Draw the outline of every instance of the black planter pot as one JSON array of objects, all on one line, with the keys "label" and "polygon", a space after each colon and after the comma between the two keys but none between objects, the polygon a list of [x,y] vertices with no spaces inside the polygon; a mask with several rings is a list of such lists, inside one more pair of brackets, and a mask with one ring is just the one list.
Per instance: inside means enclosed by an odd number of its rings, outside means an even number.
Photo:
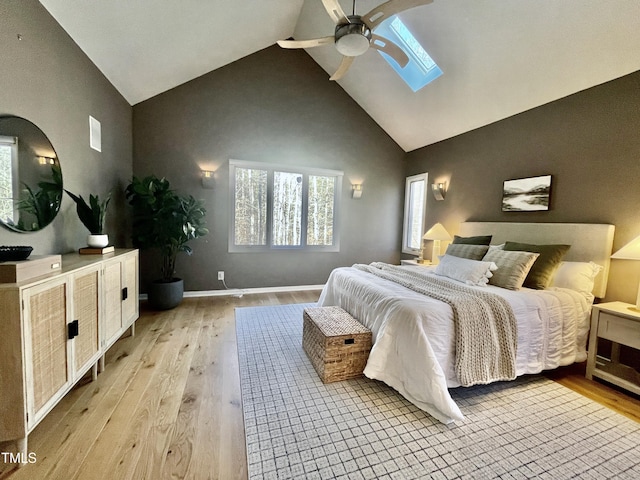
[{"label": "black planter pot", "polygon": [[174,308],[182,301],[184,290],[184,284],[182,279],[175,278],[168,282],[160,280],[156,280],[149,285],[148,298],[149,305],[154,309],[159,310],[166,310]]}]

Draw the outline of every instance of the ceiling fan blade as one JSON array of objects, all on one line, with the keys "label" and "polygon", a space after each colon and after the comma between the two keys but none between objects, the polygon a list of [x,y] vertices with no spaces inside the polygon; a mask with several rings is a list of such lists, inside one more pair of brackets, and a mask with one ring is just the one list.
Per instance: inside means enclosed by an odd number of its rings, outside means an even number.
[{"label": "ceiling fan blade", "polygon": [[341,25],[351,23],[340,5],[338,0],[322,0],[324,6],[327,12],[336,25]]},{"label": "ceiling fan blade", "polygon": [[409,59],[405,52],[395,43],[385,38],[378,35],[373,34],[371,43],[370,47],[385,53],[391,57],[403,68],[406,66],[409,61]]},{"label": "ceiling fan blade", "polygon": [[375,8],[366,14],[362,15],[362,19],[369,28],[373,30],[376,26],[388,18],[403,11],[416,7],[433,3],[433,0],[390,0]]},{"label": "ceiling fan blade", "polygon": [[284,48],[292,49],[301,48],[310,48],[330,44],[335,42],[334,36],[328,36],[315,39],[305,40],[277,40],[278,45]]},{"label": "ceiling fan blade", "polygon": [[334,74],[329,79],[333,81],[338,80],[343,77],[343,76],[349,68],[353,62],[356,57],[347,56],[343,56],[342,62]]}]

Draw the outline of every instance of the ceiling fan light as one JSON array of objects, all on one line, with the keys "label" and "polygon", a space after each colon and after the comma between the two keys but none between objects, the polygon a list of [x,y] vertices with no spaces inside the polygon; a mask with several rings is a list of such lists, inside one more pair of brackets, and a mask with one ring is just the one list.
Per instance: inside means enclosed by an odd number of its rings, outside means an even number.
[{"label": "ceiling fan light", "polygon": [[364,54],[368,50],[370,43],[368,39],[360,34],[350,34],[342,37],[336,41],[336,48],[342,55],[349,56],[358,56]]},{"label": "ceiling fan light", "polygon": [[335,34],[335,42],[337,50],[343,55],[354,57],[364,54],[369,48],[372,36],[371,30],[356,16],[349,16],[351,23],[337,26]]}]

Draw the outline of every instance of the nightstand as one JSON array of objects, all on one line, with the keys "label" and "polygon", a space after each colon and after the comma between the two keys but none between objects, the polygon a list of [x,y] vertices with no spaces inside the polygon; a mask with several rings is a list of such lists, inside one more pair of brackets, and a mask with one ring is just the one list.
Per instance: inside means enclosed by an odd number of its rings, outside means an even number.
[{"label": "nightstand", "polygon": [[[586,378],[591,379],[595,376],[628,390],[636,394],[640,394],[640,374],[634,369],[619,362],[620,344],[640,350],[640,311],[629,309],[635,305],[620,302],[609,302],[592,306],[590,338],[588,349],[588,356],[586,374]],[[611,360],[597,355],[598,337],[612,341]]]},{"label": "nightstand", "polygon": [[432,264],[430,260],[426,260],[422,263],[418,263],[416,259],[406,259],[401,260],[401,265],[410,265],[427,266],[431,266]]}]

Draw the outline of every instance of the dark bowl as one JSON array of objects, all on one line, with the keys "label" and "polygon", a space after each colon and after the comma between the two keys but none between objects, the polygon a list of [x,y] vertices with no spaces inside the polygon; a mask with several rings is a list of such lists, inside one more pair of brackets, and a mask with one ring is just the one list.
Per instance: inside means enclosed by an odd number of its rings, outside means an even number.
[{"label": "dark bowl", "polygon": [[26,260],[34,249],[30,246],[0,246],[0,262],[5,261],[15,261]]}]

